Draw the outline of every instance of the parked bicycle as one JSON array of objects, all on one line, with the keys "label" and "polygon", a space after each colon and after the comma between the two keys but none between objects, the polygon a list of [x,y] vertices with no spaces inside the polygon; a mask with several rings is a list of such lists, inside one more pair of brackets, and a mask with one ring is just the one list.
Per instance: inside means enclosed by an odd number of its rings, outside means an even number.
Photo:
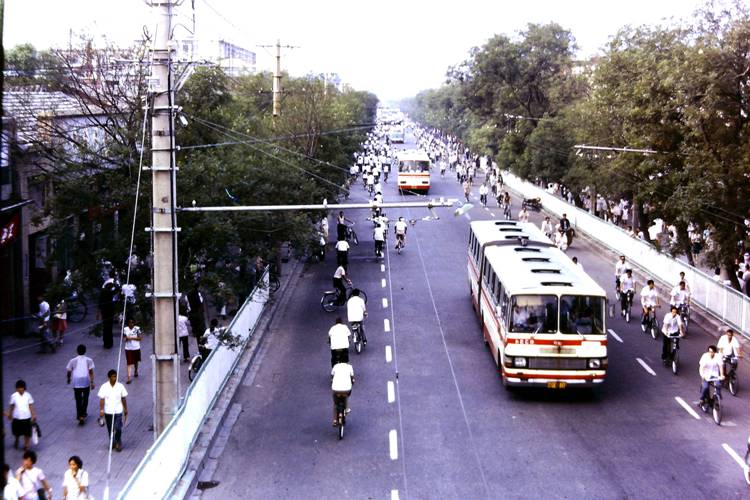
[{"label": "parked bicycle", "polygon": [[712,378],[708,380],[709,386],[709,395],[707,399],[701,400],[700,405],[701,410],[707,413],[711,412],[713,420],[717,425],[721,425],[722,415],[722,408],[721,397],[717,391],[716,384],[721,382],[719,378]]}]

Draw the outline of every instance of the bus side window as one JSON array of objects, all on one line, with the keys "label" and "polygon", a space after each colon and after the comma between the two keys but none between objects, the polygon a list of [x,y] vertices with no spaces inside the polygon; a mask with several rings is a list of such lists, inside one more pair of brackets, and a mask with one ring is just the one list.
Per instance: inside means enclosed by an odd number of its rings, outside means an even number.
[{"label": "bus side window", "polygon": [[497,285],[495,291],[495,301],[498,305],[502,304],[503,291],[502,290],[502,284],[501,284],[498,279]]}]

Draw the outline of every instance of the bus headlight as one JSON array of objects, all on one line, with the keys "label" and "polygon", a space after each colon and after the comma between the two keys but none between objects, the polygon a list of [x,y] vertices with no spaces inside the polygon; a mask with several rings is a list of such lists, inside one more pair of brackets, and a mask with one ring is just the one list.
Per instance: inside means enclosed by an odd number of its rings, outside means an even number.
[{"label": "bus headlight", "polygon": [[517,368],[525,368],[527,365],[527,359],[524,357],[517,357],[513,358],[513,366]]},{"label": "bus headlight", "polygon": [[589,359],[588,361],[588,365],[589,369],[599,369],[603,366],[602,365],[601,359]]}]

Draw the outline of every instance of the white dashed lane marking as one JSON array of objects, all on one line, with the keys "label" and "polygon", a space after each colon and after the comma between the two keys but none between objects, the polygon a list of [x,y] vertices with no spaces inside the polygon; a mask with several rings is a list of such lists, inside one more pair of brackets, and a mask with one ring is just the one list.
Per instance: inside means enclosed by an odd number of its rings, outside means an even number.
[{"label": "white dashed lane marking", "polygon": [[388,307],[388,299],[386,298],[382,298],[382,306],[384,309]]},{"label": "white dashed lane marking", "polygon": [[397,460],[398,458],[397,434],[398,432],[394,429],[389,432],[389,442],[390,456],[391,460]]},{"label": "white dashed lane marking", "polygon": [[683,407],[692,417],[698,420],[700,420],[700,416],[688,403],[684,401],[681,397],[677,396],[675,399],[679,405]]},{"label": "white dashed lane marking", "polygon": [[746,466],[744,459],[732,448],[726,443],[723,443],[722,446],[725,451],[735,460],[740,467],[744,469]]},{"label": "white dashed lane marking", "polygon": [[384,319],[384,331],[387,332],[385,333],[390,332],[390,322],[388,319]]},{"label": "white dashed lane marking", "polygon": [[391,500],[399,500],[399,494],[398,490],[394,490],[396,489],[392,490],[391,491]]},{"label": "white dashed lane marking", "polygon": [[384,278],[382,279],[381,280],[381,287],[384,288],[386,287],[386,279]]},{"label": "white dashed lane marking", "polygon": [[387,363],[390,363],[392,360],[392,350],[390,345],[386,345],[385,348],[385,358]]},{"label": "white dashed lane marking", "polygon": [[381,272],[385,272],[385,265],[383,264],[381,264]]},{"label": "white dashed lane marking", "polygon": [[623,343],[623,341],[612,329],[608,329],[608,333],[619,342],[622,343]]},{"label": "white dashed lane marking", "polygon": [[395,389],[394,384],[392,381],[388,381],[387,384],[387,390],[388,402],[392,404],[395,400]]},{"label": "white dashed lane marking", "polygon": [[636,360],[644,369],[648,373],[653,376],[656,376],[656,374],[647,363],[640,358],[636,358]]}]

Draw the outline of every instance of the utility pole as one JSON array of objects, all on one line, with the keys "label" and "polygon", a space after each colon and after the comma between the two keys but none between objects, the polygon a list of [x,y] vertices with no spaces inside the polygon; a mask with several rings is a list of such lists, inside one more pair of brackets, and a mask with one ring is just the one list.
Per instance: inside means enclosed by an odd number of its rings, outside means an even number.
[{"label": "utility pole", "polygon": [[179,364],[176,337],[178,285],[177,266],[177,234],[179,230],[176,226],[176,179],[174,121],[175,106],[171,70],[171,18],[175,0],[154,0],[152,4],[157,17],[150,92],[152,96],[151,144],[152,150],[152,226],[146,230],[151,232],[153,244],[153,265],[154,349],[152,359],[154,378],[154,429],[155,437],[161,434],[176,412],[179,401]]},{"label": "utility pole", "polygon": [[275,57],[276,61],[273,77],[273,117],[275,118],[281,115],[280,103],[282,91],[281,84],[282,73],[281,72],[281,49],[284,48],[293,49],[299,47],[288,45],[282,46],[279,38],[274,46],[268,45],[260,45],[257,47],[267,48],[276,47],[276,53]]}]

